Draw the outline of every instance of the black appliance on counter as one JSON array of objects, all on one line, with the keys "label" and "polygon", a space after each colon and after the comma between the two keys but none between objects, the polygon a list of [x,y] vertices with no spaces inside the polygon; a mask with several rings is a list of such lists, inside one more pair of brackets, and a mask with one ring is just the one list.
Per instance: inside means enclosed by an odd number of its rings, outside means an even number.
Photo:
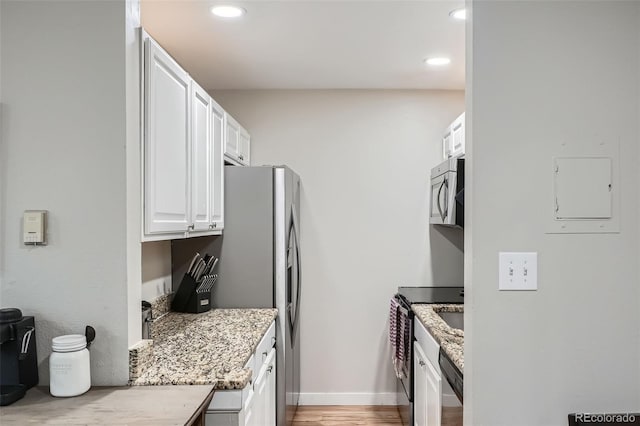
[{"label": "black appliance on counter", "polygon": [[[413,329],[414,312],[410,309],[412,304],[464,304],[464,287],[398,287],[398,293],[394,296],[402,308],[402,314],[407,316],[406,320],[409,320],[410,338],[410,343],[415,340]],[[414,410],[414,393],[413,395],[414,376],[412,361],[409,365],[409,374],[404,378],[397,380],[397,405],[403,425],[414,425],[414,420],[413,416]],[[411,354],[410,359],[414,360],[413,348],[413,344],[411,343]]]},{"label": "black appliance on counter", "polygon": [[21,310],[16,308],[2,308],[0,312],[0,350],[1,354],[0,361],[0,406],[9,405],[23,397],[28,389],[38,384],[38,372],[36,348],[35,325],[33,316],[23,316]]}]

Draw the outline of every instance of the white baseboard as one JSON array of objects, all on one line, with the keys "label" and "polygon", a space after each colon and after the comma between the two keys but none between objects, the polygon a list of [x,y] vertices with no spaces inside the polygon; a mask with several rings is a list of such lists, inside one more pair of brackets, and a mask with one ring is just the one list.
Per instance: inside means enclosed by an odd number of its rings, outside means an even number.
[{"label": "white baseboard", "polygon": [[441,403],[443,407],[458,407],[462,405],[459,400],[455,394],[443,394],[442,397]]},{"label": "white baseboard", "polygon": [[299,398],[299,405],[397,405],[397,395],[394,391],[387,393],[300,393]]}]

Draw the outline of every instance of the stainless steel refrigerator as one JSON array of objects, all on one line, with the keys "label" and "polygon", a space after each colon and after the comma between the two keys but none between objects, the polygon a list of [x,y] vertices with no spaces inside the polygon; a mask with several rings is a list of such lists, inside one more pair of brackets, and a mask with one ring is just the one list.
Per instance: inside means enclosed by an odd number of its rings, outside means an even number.
[{"label": "stainless steel refrigerator", "polygon": [[298,403],[300,386],[300,309],[301,277],[299,236],[300,232],[300,180],[297,174],[285,166],[237,167],[228,165],[225,169],[225,225],[220,246],[220,258],[217,282],[212,292],[212,306],[219,308],[259,308],[274,307],[278,308],[276,350],[277,354],[277,426],[291,425]]}]

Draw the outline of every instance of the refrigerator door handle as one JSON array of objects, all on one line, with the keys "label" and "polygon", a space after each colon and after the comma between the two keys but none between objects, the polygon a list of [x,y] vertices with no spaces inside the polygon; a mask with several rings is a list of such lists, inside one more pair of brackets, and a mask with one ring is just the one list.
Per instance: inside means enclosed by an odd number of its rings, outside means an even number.
[{"label": "refrigerator door handle", "polygon": [[292,342],[294,341],[299,325],[300,298],[301,292],[301,280],[302,276],[301,271],[301,262],[299,238],[299,228],[297,222],[297,213],[295,204],[292,204],[292,219],[294,238],[296,261],[296,290],[295,311],[292,334]]},{"label": "refrigerator door handle", "polygon": [[293,252],[295,249],[295,235],[294,212],[292,207],[292,209],[289,223],[287,249],[286,263],[287,267],[286,282],[286,315],[288,319],[288,326],[291,336],[293,336],[294,332],[295,313],[294,308],[293,292],[294,286],[292,282],[293,280],[293,275],[291,272],[293,268],[294,261],[293,256]]}]

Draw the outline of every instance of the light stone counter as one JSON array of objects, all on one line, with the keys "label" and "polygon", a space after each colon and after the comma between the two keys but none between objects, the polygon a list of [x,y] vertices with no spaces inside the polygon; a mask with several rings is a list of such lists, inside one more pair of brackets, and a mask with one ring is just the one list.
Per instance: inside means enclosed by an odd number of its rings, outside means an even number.
[{"label": "light stone counter", "polygon": [[213,385],[214,389],[243,389],[248,383],[252,374],[251,370],[243,368],[271,323],[277,316],[277,309],[216,309],[200,314],[194,314],[171,312],[161,318],[152,325],[153,344],[141,347],[151,346],[152,354],[137,345],[130,351],[130,359],[131,385]]},{"label": "light stone counter", "polygon": [[445,305],[433,304],[413,304],[412,309],[420,321],[432,335],[452,361],[462,373],[464,370],[464,331],[453,328],[446,324],[442,318],[438,315],[438,312],[464,312],[464,305],[458,304],[449,304]]}]

